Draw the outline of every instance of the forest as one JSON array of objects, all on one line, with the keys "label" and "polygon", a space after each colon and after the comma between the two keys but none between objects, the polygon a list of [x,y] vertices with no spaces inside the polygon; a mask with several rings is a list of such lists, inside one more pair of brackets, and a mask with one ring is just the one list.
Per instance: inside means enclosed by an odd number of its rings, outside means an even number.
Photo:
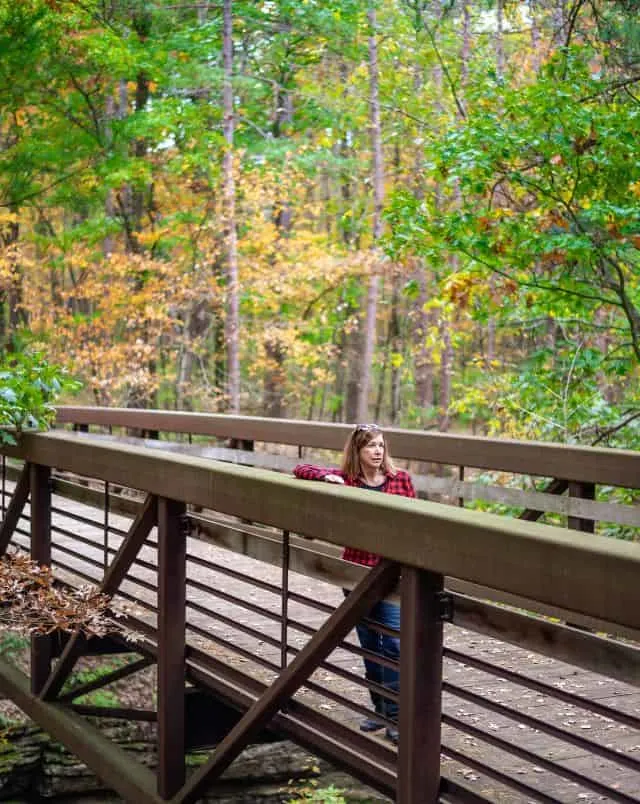
[{"label": "forest", "polygon": [[0,344],[6,362],[31,350],[66,369],[82,385],[73,398],[87,404],[226,412],[333,421],[375,421],[396,426],[638,448],[640,439],[640,1],[623,0],[0,0]]}]

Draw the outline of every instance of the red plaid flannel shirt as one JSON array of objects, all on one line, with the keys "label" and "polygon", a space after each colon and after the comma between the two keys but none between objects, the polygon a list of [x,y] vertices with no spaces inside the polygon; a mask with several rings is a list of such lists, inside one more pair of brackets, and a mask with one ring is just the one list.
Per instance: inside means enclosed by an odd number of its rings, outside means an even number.
[{"label": "red plaid flannel shirt", "polygon": [[[302,464],[295,467],[294,474],[296,478],[307,480],[323,481],[327,474],[334,474],[342,477],[347,486],[367,488],[366,484],[359,478],[351,479],[339,470],[306,464]],[[381,491],[385,493],[414,498],[416,494],[409,474],[399,469],[395,475],[387,474],[385,482]],[[353,548],[345,547],[342,558],[351,562],[371,567],[376,566],[380,560],[380,556],[374,553]]]}]

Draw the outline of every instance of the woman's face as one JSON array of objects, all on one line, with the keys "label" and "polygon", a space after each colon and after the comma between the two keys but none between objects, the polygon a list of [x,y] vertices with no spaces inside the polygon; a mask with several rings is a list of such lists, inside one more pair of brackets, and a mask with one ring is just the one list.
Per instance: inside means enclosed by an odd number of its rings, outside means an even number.
[{"label": "woman's face", "polygon": [[385,449],[383,434],[378,434],[373,436],[369,442],[362,447],[359,452],[359,458],[361,467],[363,471],[369,470],[372,471],[379,470],[383,462]]}]

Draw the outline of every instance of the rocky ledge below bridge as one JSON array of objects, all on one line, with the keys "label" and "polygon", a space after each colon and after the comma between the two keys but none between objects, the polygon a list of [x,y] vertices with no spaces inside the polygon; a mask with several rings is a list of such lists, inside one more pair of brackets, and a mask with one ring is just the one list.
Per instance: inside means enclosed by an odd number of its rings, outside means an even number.
[{"label": "rocky ledge below bridge", "polygon": [[[283,741],[249,746],[201,801],[222,804],[282,804],[297,800],[321,800],[311,797],[311,791],[333,787],[341,791],[348,802],[390,802],[387,798],[366,787],[358,785],[353,778],[338,771],[291,742]],[[23,724],[0,731],[0,800],[14,804],[32,804],[36,802],[72,802],[76,804],[94,804],[121,801],[77,758],[35,726]],[[156,762],[154,727],[148,724],[126,724],[120,721],[102,721],[101,730],[144,765],[154,769]],[[195,768],[207,760],[208,751],[199,751],[188,755],[189,768]]]}]

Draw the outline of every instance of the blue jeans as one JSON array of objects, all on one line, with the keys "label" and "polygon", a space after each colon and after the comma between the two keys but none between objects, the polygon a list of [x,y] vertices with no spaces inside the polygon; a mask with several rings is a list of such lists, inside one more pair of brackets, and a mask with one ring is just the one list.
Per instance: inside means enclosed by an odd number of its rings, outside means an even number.
[{"label": "blue jeans", "polygon": [[[356,627],[356,630],[360,644],[363,649],[382,656],[390,660],[398,661],[400,654],[400,641],[398,637],[380,633],[361,621]],[[399,672],[395,669],[379,664],[370,659],[364,659],[366,679],[397,693],[399,689]],[[386,627],[399,631],[400,627],[400,606],[386,601],[377,602],[369,613],[368,619],[377,622]],[[393,720],[397,720],[398,712],[398,703],[384,697],[375,690],[370,690],[371,699],[377,713],[384,715]]]}]

